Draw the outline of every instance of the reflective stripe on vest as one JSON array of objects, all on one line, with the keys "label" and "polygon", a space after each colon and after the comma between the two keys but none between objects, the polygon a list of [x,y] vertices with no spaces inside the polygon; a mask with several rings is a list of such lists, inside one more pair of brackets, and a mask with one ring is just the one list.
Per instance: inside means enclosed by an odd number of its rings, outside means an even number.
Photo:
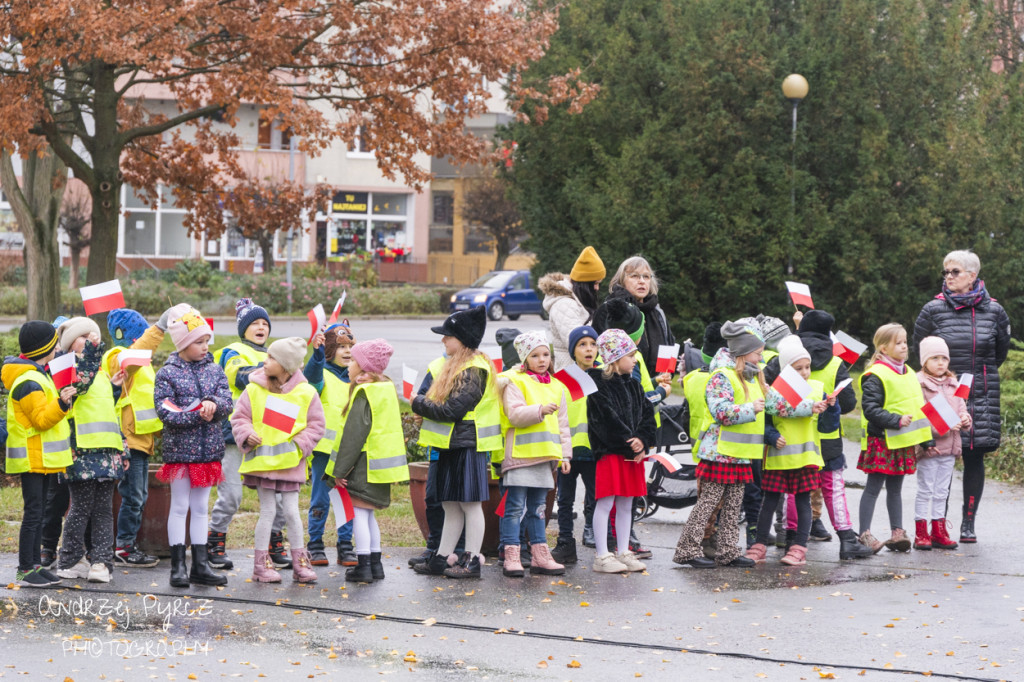
[{"label": "reflective stripe on vest", "polygon": [[[476,448],[479,453],[503,449],[500,407],[493,377],[493,364],[489,362],[483,354],[477,353],[459,371],[466,371],[472,368],[479,368],[487,372],[487,382],[480,400],[474,408],[463,417],[463,421],[473,421],[477,441]],[[439,422],[424,418],[420,432],[419,445],[449,450],[454,423]],[[434,374],[435,381],[441,370]]]},{"label": "reflective stripe on vest", "polygon": [[70,416],[74,421],[77,448],[86,449],[110,448],[117,450],[123,449],[124,443],[117,417],[112,387],[104,372],[97,372],[87,392],[76,397]]},{"label": "reflective stripe on vest", "polygon": [[688,432],[695,449],[706,432],[712,420],[706,399],[706,387],[711,375],[707,370],[696,370],[686,374],[683,380],[684,395],[688,404],[690,417],[688,427]]},{"label": "reflective stripe on vest", "polygon": [[[38,436],[40,438],[43,467],[47,469],[62,469],[72,464],[72,455],[70,447],[70,429],[67,419],[62,419],[48,430],[40,432],[30,426],[26,427],[19,422],[15,415],[15,400],[8,397],[6,412],[8,434],[6,451],[7,455],[4,471],[8,474],[18,474],[30,471],[30,463],[28,455],[28,439]],[[13,394],[18,386],[31,380],[41,386],[48,402],[59,399],[59,394],[50,376],[36,369],[30,369],[17,377],[9,389]]]},{"label": "reflective stripe on vest", "polygon": [[[764,470],[793,470],[813,465],[819,467],[825,466],[820,453],[820,439],[817,427],[818,415],[812,414],[804,417],[774,417],[774,425],[787,443],[783,448],[769,447],[765,455]],[[820,400],[824,398],[823,383],[809,378],[808,383],[811,387],[813,400]]]},{"label": "reflective stripe on vest", "polygon": [[[861,377],[861,381],[871,373],[881,380],[885,394],[883,409],[888,412],[899,415],[912,414],[912,422],[908,426],[895,429],[885,429],[886,447],[891,450],[909,447],[932,439],[931,425],[921,410],[925,401],[916,375],[907,365],[904,375],[899,375],[891,368],[883,363],[875,363],[869,367]],[[867,419],[862,416],[862,449],[867,449]]]},{"label": "reflective stripe on vest", "polygon": [[[517,458],[548,458],[561,459],[563,454],[557,409],[554,413],[545,415],[541,422],[523,427],[513,427],[503,412],[502,418],[505,429],[506,439],[510,432],[514,432],[513,456]],[[561,382],[555,381],[545,384],[541,383],[526,373],[514,369],[502,374],[521,391],[526,405],[541,405],[553,403],[560,407],[563,401],[568,401],[567,390]]]},{"label": "reflective stripe on vest", "polygon": [[[820,381],[823,385],[823,389],[826,395],[830,395],[836,388],[838,370],[842,365],[842,360],[834,355],[826,366],[818,370],[811,370],[810,379]],[[843,434],[842,424],[840,420],[840,427],[834,431],[820,434],[820,440],[840,440]]]},{"label": "reflective stripe on vest", "polygon": [[[641,353],[637,350],[636,359],[639,366],[641,376],[640,381],[642,387],[645,394],[654,391],[655,387],[645,364],[644,359]],[[661,421],[659,412],[660,408],[660,403],[657,405],[653,405],[654,409],[654,415],[657,429],[661,427]]]},{"label": "reflective stripe on vest", "polygon": [[[121,394],[115,405],[115,409],[120,425],[122,412],[126,407],[131,409],[134,417],[134,425],[133,432],[138,435],[153,434],[162,431],[162,423],[159,419],[155,407],[154,395],[155,389],[155,370],[151,364],[137,368],[130,376],[126,375]],[[120,352],[124,348],[113,348],[103,356],[102,365],[103,372],[110,378],[109,369],[109,361],[113,354]]]},{"label": "reflective stripe on vest", "polygon": [[[720,454],[739,459],[762,459],[764,450],[764,410],[757,413],[754,421],[732,426],[720,425],[717,448]],[[742,380],[732,368],[718,368],[714,373],[722,374],[729,380],[733,390],[735,404],[740,404],[744,394]],[[764,397],[759,384],[756,380],[746,384],[750,395],[746,400],[750,402]]]},{"label": "reflective stripe on vest", "polygon": [[345,383],[329,370],[324,370],[323,375],[323,388],[320,395],[325,417],[325,434],[314,447],[314,451],[331,454],[338,449],[344,423],[341,413],[348,401],[350,384]]},{"label": "reflective stripe on vest", "polygon": [[255,432],[262,440],[262,444],[244,456],[238,473],[248,473],[290,469],[300,463],[302,455],[293,441],[294,436],[306,428],[309,406],[317,394],[316,389],[307,382],[302,382],[285,394],[272,394],[277,398],[298,406],[299,412],[290,432],[286,433],[276,428],[266,425],[263,418],[270,393],[266,388],[251,382],[246,388],[250,401],[253,427]]},{"label": "reflective stripe on vest", "polygon": [[[236,352],[240,356],[229,359],[224,368],[227,375],[233,401],[237,401],[243,391],[237,387],[235,381],[237,374],[237,368],[259,365],[264,362],[267,356],[266,351],[259,351],[242,342],[235,342],[219,350],[215,356],[215,360],[219,365],[224,353],[229,350]],[[234,371],[230,371],[233,367]]]},{"label": "reflective stripe on vest", "polygon": [[364,395],[371,409],[371,429],[362,447],[367,459],[367,479],[369,483],[382,484],[409,481],[406,447],[401,420],[401,412],[395,386],[391,381],[356,384],[352,396],[353,402],[360,393]]}]

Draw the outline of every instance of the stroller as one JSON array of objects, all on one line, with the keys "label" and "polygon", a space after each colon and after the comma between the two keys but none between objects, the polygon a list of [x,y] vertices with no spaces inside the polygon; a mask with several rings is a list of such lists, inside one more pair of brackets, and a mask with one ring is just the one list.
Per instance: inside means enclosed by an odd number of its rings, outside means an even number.
[{"label": "stroller", "polygon": [[698,483],[696,477],[696,464],[692,463],[692,444],[688,436],[689,410],[685,402],[677,405],[663,406],[660,412],[661,424],[657,437],[657,446],[650,449],[650,454],[663,454],[676,459],[682,468],[672,474],[661,464],[654,460],[647,478],[647,495],[634,499],[633,520],[637,521],[651,516],[662,506],[671,509],[680,509],[695,505],[698,495]]}]

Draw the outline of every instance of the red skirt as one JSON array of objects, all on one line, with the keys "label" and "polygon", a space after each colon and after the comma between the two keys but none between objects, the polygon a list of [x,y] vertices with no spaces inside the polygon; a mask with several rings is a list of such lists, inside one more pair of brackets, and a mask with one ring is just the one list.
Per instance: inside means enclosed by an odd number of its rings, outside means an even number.
[{"label": "red skirt", "polygon": [[703,480],[724,485],[753,483],[752,467],[748,464],[736,464],[705,460],[701,460],[698,464],[696,471],[697,478]]},{"label": "red skirt", "polygon": [[595,472],[595,498],[615,496],[637,497],[646,495],[646,481],[644,464],[616,454],[604,454],[597,462]]},{"label": "red skirt", "polygon": [[188,477],[192,487],[198,488],[203,487],[211,487],[218,484],[224,480],[220,461],[204,463],[164,463],[156,474],[157,479],[169,483],[175,479]]},{"label": "red skirt", "polygon": [[857,468],[869,474],[902,475],[911,475],[916,473],[916,459],[914,446],[892,450],[888,449],[884,438],[868,436],[867,449],[860,453]]},{"label": "red skirt", "polygon": [[761,481],[761,489],[765,492],[771,492],[793,494],[808,492],[820,487],[819,468],[813,465],[797,469],[781,470],[763,470]]}]

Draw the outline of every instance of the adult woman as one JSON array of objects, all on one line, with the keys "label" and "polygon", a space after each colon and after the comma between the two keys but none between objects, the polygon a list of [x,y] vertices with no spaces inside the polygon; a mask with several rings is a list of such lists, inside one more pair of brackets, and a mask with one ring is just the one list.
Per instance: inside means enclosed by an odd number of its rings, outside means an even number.
[{"label": "adult woman", "polygon": [[622,298],[637,305],[644,314],[645,322],[644,333],[637,345],[649,373],[658,383],[670,381],[672,377],[665,375],[656,377],[656,368],[658,347],[662,345],[673,345],[675,341],[665,315],[658,302],[659,284],[648,261],[640,255],[629,258],[622,262],[610,282],[610,290],[609,299]]},{"label": "adult woman", "polygon": [[915,348],[927,336],[937,336],[946,341],[950,352],[950,369],[958,375],[971,374],[974,378],[967,406],[973,422],[971,428],[962,430],[963,458],[963,513],[960,542],[966,543],[977,542],[974,523],[983,490],[985,474],[984,455],[997,449],[1000,442],[1000,383],[998,368],[1006,359],[1010,340],[1010,321],[1003,307],[989,296],[983,281],[979,279],[980,261],[977,255],[968,251],[951,251],[943,261],[943,290],[924,306],[916,321],[914,336]]},{"label": "adult woman", "polygon": [[607,276],[605,266],[594,248],[588,245],[581,253],[568,276],[557,272],[544,275],[537,284],[544,295],[543,306],[548,315],[554,354],[554,371],[559,371],[574,363],[568,349],[569,336],[573,329],[590,323],[598,306],[598,293],[601,281]]}]

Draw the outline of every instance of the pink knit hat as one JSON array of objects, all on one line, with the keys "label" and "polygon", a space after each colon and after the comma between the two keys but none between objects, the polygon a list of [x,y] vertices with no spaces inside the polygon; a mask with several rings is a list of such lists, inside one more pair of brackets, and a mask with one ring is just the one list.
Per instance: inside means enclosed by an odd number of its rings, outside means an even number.
[{"label": "pink knit hat", "polygon": [[167,327],[176,350],[180,352],[193,343],[200,340],[205,336],[209,336],[209,342],[213,343],[213,332],[198,310],[191,308],[179,318],[172,320]]},{"label": "pink knit hat", "polygon": [[394,349],[382,338],[356,343],[351,350],[352,358],[364,372],[375,374],[382,374],[386,369]]},{"label": "pink knit hat", "polygon": [[922,339],[920,343],[920,359],[922,367],[930,358],[937,356],[941,356],[949,359],[950,356],[948,347],[946,343],[942,338],[934,336],[930,336]]}]

